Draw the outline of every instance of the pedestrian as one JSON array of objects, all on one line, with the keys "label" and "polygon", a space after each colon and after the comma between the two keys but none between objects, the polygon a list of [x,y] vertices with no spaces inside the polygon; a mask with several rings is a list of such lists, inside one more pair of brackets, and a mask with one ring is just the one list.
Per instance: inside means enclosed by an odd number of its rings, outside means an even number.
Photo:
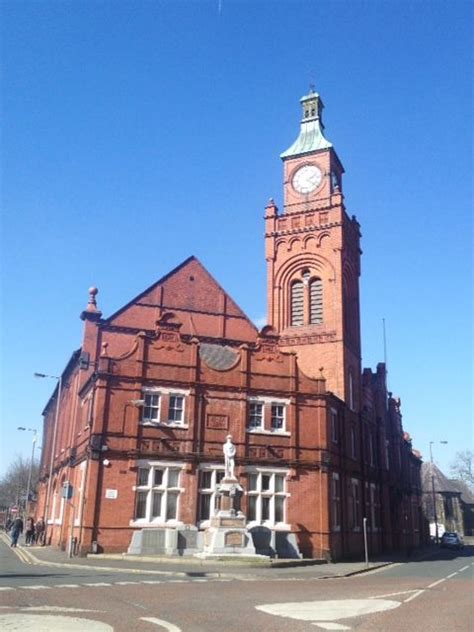
[{"label": "pedestrian", "polygon": [[34,521],[32,517],[29,517],[26,522],[25,541],[26,546],[30,546],[34,544],[35,540],[35,525]]},{"label": "pedestrian", "polygon": [[43,545],[44,545],[44,538],[45,526],[44,517],[40,517],[36,523],[35,528],[35,538],[36,544]]},{"label": "pedestrian", "polygon": [[5,531],[8,532],[9,532],[13,523],[13,521],[9,518],[8,518],[5,525]]},{"label": "pedestrian", "polygon": [[10,534],[11,538],[11,547],[17,547],[17,543],[20,535],[23,531],[24,525],[23,526],[23,520],[19,517],[14,520],[12,525]]}]

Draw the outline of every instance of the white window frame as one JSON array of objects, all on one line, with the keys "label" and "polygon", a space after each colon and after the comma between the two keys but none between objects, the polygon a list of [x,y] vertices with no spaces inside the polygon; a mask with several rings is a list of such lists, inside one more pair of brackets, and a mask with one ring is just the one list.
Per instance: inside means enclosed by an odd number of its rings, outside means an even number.
[{"label": "white window frame", "polygon": [[[246,432],[251,433],[290,436],[290,432],[286,431],[287,421],[287,413],[290,402],[290,399],[274,398],[258,396],[253,396],[248,399],[247,417]],[[261,426],[250,426],[250,410],[252,405],[258,405],[262,407]],[[273,406],[283,406],[282,428],[272,428],[273,412]]]},{"label": "white window frame", "polygon": [[65,508],[65,504],[66,500],[62,494],[62,485],[61,488],[58,490],[57,494],[60,499],[59,512],[59,516],[55,520],[55,524],[60,525],[62,525],[63,521]]},{"label": "white window frame", "polygon": [[79,466],[79,470],[78,477],[79,475],[78,494],[78,507],[76,507],[77,514],[74,521],[74,526],[80,526],[81,524],[83,503],[84,489],[85,479],[86,465],[87,461],[83,461]]},{"label": "white window frame", "polygon": [[[131,526],[143,526],[147,525],[176,527],[182,524],[179,520],[180,510],[180,502],[182,494],[185,490],[182,486],[182,473],[185,467],[182,462],[150,461],[141,460],[137,462],[137,484],[132,488],[135,493],[134,516],[130,523]],[[139,518],[135,517],[137,499],[140,492],[146,493],[145,517]],[[177,495],[176,504],[176,517],[168,520],[166,518],[166,514],[168,501],[168,497],[171,493]],[[155,491],[161,493],[161,498],[160,515],[152,517],[153,503],[153,495]],[[178,470],[178,485],[169,486],[169,470]],[[148,469],[148,476],[146,484],[139,484],[138,478],[140,469]],[[162,483],[158,485],[154,484],[156,470],[163,471]]]},{"label": "white window frame", "polygon": [[47,519],[48,524],[56,524],[56,519],[55,517],[58,497],[57,480],[56,483],[53,487],[51,494],[52,498],[52,502],[50,502],[50,507],[49,511],[50,515]]},{"label": "white window frame", "polygon": [[[186,397],[183,393],[173,392],[169,394],[168,405],[168,420],[167,425],[177,425],[184,426]],[[170,419],[171,403],[171,398],[180,398],[182,403],[182,407],[178,408],[174,407],[173,410],[180,410],[181,414],[181,419]]]},{"label": "white window frame", "polygon": [[[288,502],[290,495],[287,491],[287,485],[286,480],[289,474],[288,470],[273,468],[248,467],[246,471],[248,477],[253,476],[257,476],[257,483],[255,491],[250,489],[250,485],[248,482],[246,492],[248,505],[250,497],[256,498],[256,514],[255,519],[248,520],[247,524],[247,528],[251,528],[254,526],[265,526],[277,530],[291,530],[287,520]],[[283,498],[283,521],[275,522],[275,497]],[[262,515],[263,498],[269,499],[269,519],[263,519]],[[283,491],[276,491],[275,486],[275,481],[277,476],[283,477]],[[262,480],[263,476],[270,476],[269,490],[262,489]]]},{"label": "white window frame", "polygon": [[[253,431],[264,430],[265,406],[264,402],[259,401],[255,400],[251,400],[248,404],[248,431]],[[251,423],[251,421],[256,419],[260,419],[259,425],[255,425],[254,423]],[[252,411],[254,407],[260,411],[257,413]]]},{"label": "white window frame", "polygon": [[[286,427],[286,405],[280,402],[272,402],[270,405],[270,430],[275,433],[284,432]],[[276,427],[273,425],[274,419],[281,421],[281,426]],[[282,415],[274,414],[274,409],[278,409],[282,408]]]},{"label": "white window frame", "polygon": [[340,476],[338,472],[333,472],[331,479],[331,527],[333,532],[341,532],[341,489]]},{"label": "white window frame", "polygon": [[[198,470],[198,526],[201,528],[206,528],[210,526],[210,519],[214,513],[217,507],[218,487],[218,476],[221,472],[224,476],[225,471],[222,465],[214,464],[208,464],[210,465],[200,466]],[[205,495],[210,497],[210,515],[208,519],[201,519],[200,513],[201,497]],[[201,487],[201,482],[200,480],[202,472],[211,472],[211,487]]]},{"label": "white window frame", "polygon": [[[157,419],[152,419],[144,417],[144,411],[147,406],[143,406],[142,413],[141,424],[148,426],[162,426],[187,429],[189,426],[185,423],[186,415],[186,400],[190,393],[190,389],[182,389],[176,388],[146,386],[142,388],[142,395],[144,400],[148,396],[159,396],[158,414]],[[163,420],[163,410],[166,409],[164,398],[167,397],[168,411],[169,418],[169,405],[172,397],[183,397],[182,420],[178,421],[174,420]]]},{"label": "white window frame", "polygon": [[[161,415],[162,404],[162,400],[161,393],[157,391],[145,391],[143,394],[144,404],[142,410],[142,423],[147,424],[155,424],[160,423]],[[146,409],[157,410],[157,414],[156,418],[145,416]],[[159,401],[157,406],[147,404],[147,398],[155,398]]]}]

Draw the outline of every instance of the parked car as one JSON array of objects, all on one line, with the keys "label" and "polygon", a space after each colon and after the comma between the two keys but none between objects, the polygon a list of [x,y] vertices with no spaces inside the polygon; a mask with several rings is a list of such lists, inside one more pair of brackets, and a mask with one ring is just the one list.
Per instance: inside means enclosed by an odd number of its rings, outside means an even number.
[{"label": "parked car", "polygon": [[444,548],[451,548],[460,550],[464,547],[464,543],[462,537],[458,533],[454,532],[444,532],[443,536],[442,534],[440,545]]}]

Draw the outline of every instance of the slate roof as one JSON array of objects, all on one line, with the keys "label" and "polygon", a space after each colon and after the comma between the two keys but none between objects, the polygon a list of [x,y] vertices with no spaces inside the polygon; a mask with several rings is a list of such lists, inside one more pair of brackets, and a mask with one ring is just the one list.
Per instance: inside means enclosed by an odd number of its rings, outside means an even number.
[{"label": "slate roof", "polygon": [[465,482],[460,480],[454,479],[450,479],[450,483],[461,493],[461,501],[467,504],[474,504],[474,495],[473,493]]},{"label": "slate roof", "polygon": [[[460,490],[447,478],[435,464],[433,464],[434,485],[436,493],[453,493],[460,494]],[[422,463],[421,474],[422,492],[432,492],[432,486],[431,463]]]}]

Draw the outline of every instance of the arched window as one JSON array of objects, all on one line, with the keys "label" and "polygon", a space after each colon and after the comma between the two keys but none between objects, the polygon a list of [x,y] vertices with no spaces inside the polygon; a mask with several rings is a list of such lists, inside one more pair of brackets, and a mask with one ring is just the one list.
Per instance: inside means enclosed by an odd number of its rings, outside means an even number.
[{"label": "arched window", "polygon": [[323,322],[323,299],[322,282],[320,278],[315,278],[311,280],[309,289],[310,305],[310,324],[319,324]]},{"label": "arched window", "polygon": [[304,324],[304,288],[303,281],[294,281],[291,287],[291,326],[299,326]]}]

